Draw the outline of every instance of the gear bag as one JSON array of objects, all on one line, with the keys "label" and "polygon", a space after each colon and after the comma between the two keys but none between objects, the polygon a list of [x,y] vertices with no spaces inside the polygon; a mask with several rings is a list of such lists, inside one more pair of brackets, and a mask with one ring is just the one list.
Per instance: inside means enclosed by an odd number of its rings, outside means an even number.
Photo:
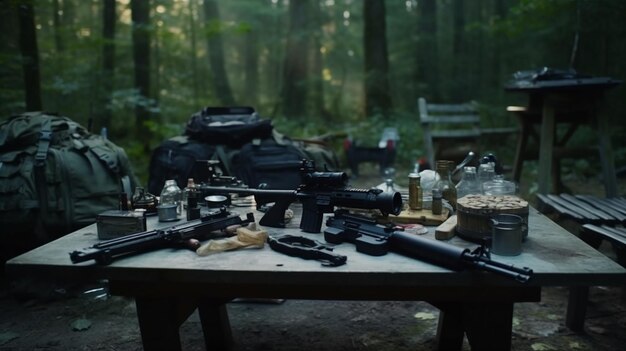
[{"label": "gear bag", "polygon": [[195,176],[202,173],[196,167],[196,160],[220,160],[220,170],[224,175],[237,177],[250,187],[255,188],[262,184],[269,189],[295,189],[301,182],[299,169],[301,160],[305,158],[315,160],[318,167],[323,168],[325,164],[330,168],[337,168],[338,162],[333,153],[318,147],[307,147],[304,143],[296,142],[276,131],[269,120],[261,119],[252,107],[208,107],[191,116],[185,130],[185,135],[171,138],[163,142],[153,152],[150,163],[148,191],[158,195],[166,179],[175,179],[181,188],[187,185],[187,178],[193,178],[198,182],[206,181]]},{"label": "gear bag", "polygon": [[[69,118],[53,114],[40,112],[28,112],[11,118],[0,124],[0,223],[11,229],[3,232],[9,235],[35,234],[36,243],[40,244],[95,222],[97,214],[107,210],[119,208],[119,194],[124,191],[130,196],[136,184],[126,153],[112,142],[98,135],[91,134],[83,127]],[[27,240],[22,237],[16,240]]]}]

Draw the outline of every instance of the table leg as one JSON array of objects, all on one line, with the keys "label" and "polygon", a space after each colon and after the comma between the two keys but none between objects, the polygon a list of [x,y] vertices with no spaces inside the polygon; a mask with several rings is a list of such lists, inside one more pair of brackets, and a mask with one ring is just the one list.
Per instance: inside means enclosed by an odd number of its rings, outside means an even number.
[{"label": "table leg", "polygon": [[539,153],[538,174],[538,192],[541,194],[546,194],[550,193],[551,181],[553,162],[554,137],[555,129],[555,113],[554,106],[550,103],[548,98],[546,97],[543,104],[541,129]]},{"label": "table leg", "polygon": [[570,287],[567,307],[566,320],[565,325],[571,330],[575,332],[579,332],[583,331],[588,299],[589,293],[589,286],[577,286],[575,287]]},{"label": "table leg", "polygon": [[138,318],[144,350],[181,350],[179,332],[179,328],[181,324],[187,317],[194,308],[190,307],[184,312],[176,299],[170,298],[142,297],[135,297]]},{"label": "table leg", "polygon": [[513,311],[513,303],[506,303],[491,303],[485,304],[477,303],[465,304],[463,307],[463,322],[465,331],[472,350],[510,350],[511,346],[512,325]]},{"label": "table leg", "polygon": [[198,308],[204,336],[207,351],[213,349],[218,350],[229,350],[232,348],[233,340],[226,305],[223,301],[206,299],[200,302]]},{"label": "table leg", "polygon": [[532,126],[532,124],[524,119],[524,116],[518,116],[521,127],[521,131],[518,137],[516,152],[513,169],[513,179],[516,183],[520,183],[523,166],[524,161],[526,156],[526,149]]},{"label": "table leg", "polygon": [[466,335],[472,350],[509,350],[511,346],[513,307],[513,302],[496,302],[492,303],[436,303],[435,306],[441,309],[437,333],[437,350],[462,350],[463,336]]},{"label": "table leg", "polygon": [[614,197],[618,196],[616,173],[613,155],[613,151],[610,138],[608,117],[605,113],[597,114],[598,144],[599,150],[602,165],[603,179],[605,187],[606,197]]},{"label": "table leg", "polygon": [[437,350],[461,350],[463,342],[464,334],[462,319],[462,312],[459,304],[452,304],[442,305],[438,304],[437,306],[440,310],[436,339],[437,346]]}]

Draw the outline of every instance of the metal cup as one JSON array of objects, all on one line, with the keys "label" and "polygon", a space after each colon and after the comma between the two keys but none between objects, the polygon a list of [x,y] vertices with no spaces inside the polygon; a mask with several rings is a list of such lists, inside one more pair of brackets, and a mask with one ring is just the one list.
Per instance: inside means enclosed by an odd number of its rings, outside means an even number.
[{"label": "metal cup", "polygon": [[493,216],[490,220],[492,225],[491,252],[494,254],[504,256],[515,256],[520,254],[522,250],[523,232],[522,227],[523,221],[521,217],[513,214],[501,214]]}]

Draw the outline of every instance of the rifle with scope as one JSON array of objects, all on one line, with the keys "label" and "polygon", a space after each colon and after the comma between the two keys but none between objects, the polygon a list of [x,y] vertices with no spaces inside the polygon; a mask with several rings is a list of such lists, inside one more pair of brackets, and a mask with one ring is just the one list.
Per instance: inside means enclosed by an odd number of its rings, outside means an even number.
[{"label": "rifle with scope", "polygon": [[400,192],[385,192],[381,189],[374,188],[368,189],[353,188],[348,185],[348,175],[344,172],[315,171],[314,161],[302,160],[301,171],[302,183],[296,190],[277,190],[230,187],[205,186],[201,187],[202,191],[215,194],[226,194],[233,193],[242,196],[254,196],[257,204],[275,203],[266,212],[259,222],[261,225],[281,228],[285,227],[285,212],[292,203],[296,201],[302,203],[303,211],[300,223],[300,227],[304,232],[319,233],[323,222],[323,213],[333,213],[336,206],[366,209],[379,209],[384,215],[391,214],[398,215],[402,208],[402,200]]}]

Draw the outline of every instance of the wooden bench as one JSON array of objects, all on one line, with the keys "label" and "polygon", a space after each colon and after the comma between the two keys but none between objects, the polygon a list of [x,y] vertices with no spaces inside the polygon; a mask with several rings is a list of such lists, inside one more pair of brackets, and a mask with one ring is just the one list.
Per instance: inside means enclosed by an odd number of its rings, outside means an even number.
[{"label": "wooden bench", "polygon": [[[569,219],[579,224],[578,236],[589,245],[598,250],[603,241],[610,243],[615,253],[619,264],[626,267],[626,224],[626,198],[600,198],[588,195],[571,195],[567,194],[555,195],[548,195],[538,194],[538,210],[546,214],[555,214],[558,219]],[[566,326],[572,330],[578,332],[583,330],[589,293],[589,286],[570,287],[566,317]]]},{"label": "wooden bench", "polygon": [[449,104],[429,103],[422,97],[417,100],[426,156],[430,165],[433,166],[436,159],[449,159],[462,158],[469,152],[477,148],[481,137],[516,134],[520,131],[517,127],[487,128],[481,126],[481,119],[475,102],[469,102],[458,104]]}]

